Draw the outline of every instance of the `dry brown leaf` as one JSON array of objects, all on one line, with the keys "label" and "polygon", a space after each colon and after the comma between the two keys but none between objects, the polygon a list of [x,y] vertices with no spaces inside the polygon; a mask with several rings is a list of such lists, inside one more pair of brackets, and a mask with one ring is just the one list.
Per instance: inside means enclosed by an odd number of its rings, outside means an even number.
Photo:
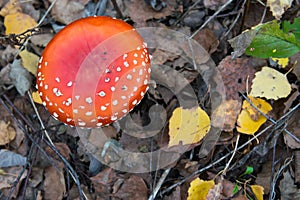
[{"label": "dry brown leaf", "polygon": [[64,175],[62,171],[58,171],[55,167],[51,166],[45,169],[45,179],[43,184],[44,190],[44,194],[43,196],[45,200],[63,199],[64,196],[66,192],[66,187],[65,182]]},{"label": "dry brown leaf", "polygon": [[111,192],[110,191],[112,190],[112,186],[116,179],[117,179],[115,171],[111,168],[107,168],[102,171],[95,176],[90,178],[91,180],[97,196],[100,196],[105,199],[108,198]]},{"label": "dry brown leaf", "polygon": [[[297,110],[292,118],[291,117],[288,127],[286,128],[298,138],[300,138],[300,112],[298,111],[297,113]],[[284,140],[287,145],[288,146],[293,149],[300,149],[300,143],[299,143],[288,134],[284,134]]]},{"label": "dry brown leaf", "polygon": [[15,138],[16,134],[16,132],[14,128],[13,128],[7,123],[3,121],[0,121],[0,145],[5,145],[9,143]]},{"label": "dry brown leaf", "polygon": [[251,84],[253,78],[256,71],[253,67],[258,63],[255,63],[255,60],[251,58],[242,58],[232,59],[231,56],[227,56],[219,63],[218,68],[222,76],[222,77],[226,91],[226,99],[232,99],[241,101],[241,98],[239,96],[239,92],[246,92],[247,78],[249,82],[249,90],[250,88],[250,82]]},{"label": "dry brown leaf", "polygon": [[211,118],[213,126],[219,128],[224,131],[228,132],[232,131],[235,127],[235,125],[239,112],[240,114],[241,107],[241,103],[237,100],[235,100],[231,99],[224,102],[220,105],[214,110]]},{"label": "dry brown leaf", "polygon": [[139,27],[144,26],[147,20],[152,19],[157,19],[164,18],[167,16],[172,15],[173,12],[177,6],[176,0],[169,0],[164,2],[167,4],[165,8],[158,12],[153,10],[150,6],[147,5],[145,1],[137,0],[127,0],[125,1],[124,1],[126,8],[131,19],[136,23],[138,28]]},{"label": "dry brown leaf", "polygon": [[280,19],[287,8],[288,9],[290,7],[293,1],[294,0],[268,0],[267,2],[267,6],[270,7],[271,12],[272,12],[274,17],[278,20],[280,20]]},{"label": "dry brown leaf", "polygon": [[218,8],[219,7],[226,3],[228,1],[226,0],[204,0],[203,3],[205,7],[213,10],[217,10]]},{"label": "dry brown leaf", "polygon": [[[76,20],[84,17],[84,4],[81,3],[81,2],[69,0],[59,0],[58,2],[57,0],[52,10],[51,9],[51,13],[55,20],[64,24],[68,24]],[[51,3],[55,0],[49,0]]]},{"label": "dry brown leaf", "polygon": [[129,200],[137,200],[135,199],[141,200],[145,200],[147,199],[148,189],[143,179],[137,176],[133,175],[131,175],[127,180],[126,178],[123,184],[122,184],[120,188],[113,196],[117,198]]},{"label": "dry brown leaf", "polygon": [[204,28],[206,29],[203,29],[196,34],[193,39],[194,39],[210,54],[211,54],[216,51],[219,44],[219,40],[218,39],[215,35],[209,28]]}]

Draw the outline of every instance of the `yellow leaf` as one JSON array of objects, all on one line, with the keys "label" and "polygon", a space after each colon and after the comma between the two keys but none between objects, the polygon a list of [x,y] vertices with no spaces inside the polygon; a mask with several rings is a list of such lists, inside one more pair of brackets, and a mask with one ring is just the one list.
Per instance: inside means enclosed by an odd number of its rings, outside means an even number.
[{"label": "yellow leaf", "polygon": [[206,200],[206,197],[210,189],[212,189],[215,185],[214,181],[213,180],[207,181],[202,180],[198,178],[195,178],[190,184],[190,186],[188,190],[188,196],[187,200]]},{"label": "yellow leaf", "polygon": [[22,63],[24,67],[25,68],[34,75],[36,75],[37,69],[39,58],[38,56],[32,53],[27,51],[28,50],[24,50],[19,53],[20,57],[21,55]]},{"label": "yellow leaf", "polygon": [[39,104],[42,104],[42,101],[38,92],[36,91],[37,92],[32,92],[32,97],[34,101],[35,102]]},{"label": "yellow leaf", "polygon": [[289,58],[272,58],[273,61],[278,63],[282,68],[284,68],[288,65],[289,61]]},{"label": "yellow leaf", "polygon": [[24,32],[29,29],[31,29],[37,26],[37,24],[35,20],[30,16],[26,14],[19,12],[16,13],[7,15],[6,15],[4,20],[4,24],[6,28],[6,34],[20,34]]},{"label": "yellow leaf", "polygon": [[277,99],[286,97],[290,94],[291,90],[291,86],[288,81],[285,75],[272,68],[268,67],[263,67],[261,71],[257,72],[255,75],[255,77],[252,82],[252,89],[250,93],[251,96],[258,97],[264,97],[268,99],[272,99],[277,100]]},{"label": "yellow leaf", "polygon": [[[238,117],[237,124],[237,131],[241,133],[252,135],[259,129],[261,125],[265,123],[267,119],[261,114],[257,111],[245,100],[244,99],[242,107],[243,109],[241,112]],[[263,100],[258,98],[254,98],[250,96],[249,97],[249,98],[254,105],[258,108],[265,114],[266,114],[273,109],[272,108],[270,104]]]},{"label": "yellow leaf", "polygon": [[257,200],[263,200],[264,188],[262,186],[258,185],[251,185],[251,188]]},{"label": "yellow leaf", "polygon": [[10,1],[6,3],[4,7],[0,10],[0,15],[4,17],[9,14],[13,14],[19,12],[21,12],[21,9],[20,4],[18,0],[10,0]]},{"label": "yellow leaf", "polygon": [[270,9],[274,17],[278,20],[282,17],[282,15],[285,11],[287,9],[291,6],[293,0],[268,0],[267,2],[267,6],[271,8]]},{"label": "yellow leaf", "polygon": [[199,107],[190,109],[184,109],[180,107],[177,107],[173,112],[169,125],[169,134],[170,138],[169,142],[169,146],[172,146],[177,145],[181,143],[183,145],[187,144],[191,144],[199,142],[208,132],[210,128],[210,119],[206,112]]}]

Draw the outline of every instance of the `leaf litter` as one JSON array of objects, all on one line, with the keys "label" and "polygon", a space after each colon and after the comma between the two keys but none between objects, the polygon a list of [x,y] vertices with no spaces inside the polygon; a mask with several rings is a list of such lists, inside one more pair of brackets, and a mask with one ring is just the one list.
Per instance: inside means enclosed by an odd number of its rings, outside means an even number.
[{"label": "leaf litter", "polygon": [[[226,101],[214,110],[210,110],[210,86],[206,85],[205,93],[201,88],[204,83],[199,79],[199,75],[184,57],[188,57],[191,53],[188,46],[178,47],[179,41],[171,41],[163,34],[155,43],[164,43],[173,50],[173,54],[165,50],[155,50],[152,55],[155,63],[164,67],[153,66],[153,74],[175,90],[176,94],[159,84],[151,83],[148,95],[145,99],[131,114],[131,118],[122,120],[128,127],[122,132],[121,127],[116,124],[105,128],[105,137],[101,137],[96,129],[87,134],[87,139],[94,147],[105,145],[106,138],[113,140],[123,148],[129,151],[145,153],[154,151],[161,148],[165,151],[179,151],[182,157],[167,167],[152,173],[133,174],[123,173],[98,163],[96,168],[90,154],[85,149],[85,144],[79,138],[76,129],[68,127],[52,119],[42,105],[36,105],[39,114],[44,123],[55,148],[65,160],[60,157],[46,144],[38,118],[30,102],[29,93],[35,94],[34,79],[37,59],[48,42],[61,27],[94,11],[89,6],[100,5],[100,1],[76,0],[57,1],[52,9],[49,9],[53,0],[48,0],[37,2],[23,2],[8,0],[0,1],[2,21],[1,37],[0,80],[1,103],[0,107],[1,141],[1,155],[6,157],[0,166],[0,192],[6,196],[13,187],[13,192],[9,197],[18,198],[26,196],[29,200],[34,198],[33,189],[37,197],[45,199],[80,198],[83,191],[88,198],[148,199],[150,195],[163,199],[181,199],[192,198],[189,191],[201,191],[205,187],[206,193],[195,199],[220,198],[234,198],[232,192],[240,171],[254,160],[251,156],[258,143],[262,144],[275,134],[268,128],[265,134],[261,131],[270,123],[266,123],[267,119],[241,97],[241,93],[255,96],[261,98],[250,98],[259,110],[276,121],[285,115],[286,130],[298,137],[299,118],[295,109],[299,103],[299,50],[299,17],[292,13],[295,3],[291,1],[269,0],[264,6],[259,2],[251,2],[250,8],[259,8],[263,11],[267,5],[271,11],[267,11],[263,23],[257,26],[261,19],[253,18],[261,15],[260,9],[245,9],[247,5],[231,3],[219,14],[211,18],[212,14],[221,8],[227,1],[166,1],[164,5],[152,0],[140,1],[133,0],[115,1],[128,22],[137,27],[163,27],[183,32],[188,35],[199,31],[193,38],[202,45],[209,54],[205,57],[196,57],[198,63],[206,63],[211,55],[223,79],[226,91]],[[257,199],[270,195],[269,182],[263,182],[259,178],[273,176],[268,172],[254,168],[259,177],[250,177],[251,185],[244,181],[245,190],[239,186],[235,198],[243,199],[247,195]],[[299,141],[285,131],[275,147],[280,153],[278,165],[285,167],[284,159],[299,148]],[[184,90],[190,84],[198,96],[199,107],[196,112],[185,108],[180,108],[176,95]],[[284,178],[272,184],[279,192],[278,197],[297,197],[297,190],[287,172],[280,176]],[[223,180],[217,174],[224,168],[236,144],[239,132],[245,134],[240,136],[245,147],[238,150],[239,154],[232,157],[232,162],[239,170],[229,171],[228,176],[222,176]],[[50,12],[39,27],[39,34],[31,37],[24,51],[20,38],[31,36],[32,32],[22,33],[35,27],[48,8]],[[81,183],[68,179],[67,174],[66,162],[72,165]],[[221,140],[206,141],[206,132],[215,132],[217,128],[221,130]],[[113,8],[113,1],[107,1],[105,13],[115,18],[118,12]],[[269,56],[280,64],[282,58],[287,59],[295,53],[295,55],[281,67],[269,65]],[[153,116],[160,128],[151,131],[140,128],[150,123]],[[199,159],[201,146],[209,145],[212,150],[203,158]],[[210,187],[193,185],[189,188],[193,179],[215,184]],[[29,158],[31,174],[14,165],[22,165]],[[175,69],[188,80],[183,84],[170,69]],[[198,124],[204,124],[206,128],[196,129],[193,122],[199,120],[195,113],[202,116]],[[260,167],[272,163],[270,154],[266,154]],[[194,131],[201,133],[196,140],[191,140],[187,135]],[[159,105],[155,115],[149,117],[150,109],[154,105]],[[188,148],[181,152],[181,144],[193,144]],[[207,20],[211,20],[204,29],[198,30]],[[175,115],[178,110],[186,113],[180,117]],[[244,9],[244,25],[239,14]],[[273,21],[272,15],[283,20],[281,22]],[[138,134],[150,138],[136,139]],[[278,120],[275,130],[281,129]],[[132,156],[125,163],[130,166]],[[27,151],[37,146],[39,150]],[[26,185],[26,176],[31,177]],[[227,39],[232,46],[233,50],[228,46]],[[233,51],[234,60],[229,55]],[[155,194],[156,188],[161,196]],[[253,28],[249,31],[243,31],[247,28]],[[274,86],[280,89],[272,91]],[[222,140],[229,134],[228,140]],[[277,34],[278,39],[271,38]],[[254,141],[253,134],[258,136]],[[139,169],[143,169],[143,161]],[[219,165],[211,165],[215,161]],[[72,187],[67,188],[71,181]],[[285,47],[291,47],[288,52]],[[270,74],[276,81],[270,79]],[[181,119],[174,124],[175,119]],[[264,33],[268,37],[261,37]],[[192,18],[197,15],[197,20]],[[173,147],[168,149],[168,144]]]}]

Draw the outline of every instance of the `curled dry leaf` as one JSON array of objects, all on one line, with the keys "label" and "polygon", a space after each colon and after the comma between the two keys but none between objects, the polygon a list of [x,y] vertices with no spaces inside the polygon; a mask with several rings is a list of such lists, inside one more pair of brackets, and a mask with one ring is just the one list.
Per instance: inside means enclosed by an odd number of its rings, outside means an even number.
[{"label": "curled dry leaf", "polygon": [[271,8],[270,9],[274,17],[278,20],[280,20],[280,19],[287,8],[288,9],[290,7],[293,1],[294,0],[267,0],[267,6]]},{"label": "curled dry leaf", "polygon": [[241,104],[238,100],[234,100],[232,99],[230,100],[225,101],[214,110],[211,117],[212,123],[213,126],[219,128],[224,131],[229,132],[231,132],[235,127],[235,125],[239,112],[240,114]]},{"label": "curled dry leaf", "polygon": [[14,128],[13,128],[7,123],[3,121],[0,121],[0,145],[5,145],[11,142],[16,136],[16,132]]}]

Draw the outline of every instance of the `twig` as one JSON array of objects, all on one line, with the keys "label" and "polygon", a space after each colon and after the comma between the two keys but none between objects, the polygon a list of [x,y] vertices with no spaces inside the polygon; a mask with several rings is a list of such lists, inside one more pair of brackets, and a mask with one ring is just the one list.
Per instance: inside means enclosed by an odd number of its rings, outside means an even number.
[{"label": "twig", "polygon": [[237,151],[239,140],[240,138],[240,134],[238,134],[234,150],[233,151],[232,155],[226,165],[224,169],[223,170],[222,174],[225,175],[226,175],[227,170],[229,167],[229,166],[233,159]]},{"label": "twig", "polygon": [[115,9],[117,13],[117,17],[122,18],[123,20],[124,17],[116,1],[117,0],[111,0],[112,4],[113,4],[114,8]]},{"label": "twig", "polygon": [[191,39],[201,30],[213,19],[224,9],[230,4],[231,4],[233,0],[230,0],[228,1],[217,10],[219,11],[217,11],[204,22],[201,27],[192,34],[189,38]]},{"label": "twig", "polygon": [[279,178],[282,174],[284,170],[288,167],[293,160],[293,155],[291,158],[287,158],[283,166],[282,165],[276,174],[275,178],[274,178],[272,186],[270,192],[269,199],[271,200],[275,199],[275,189],[276,183]]},{"label": "twig", "polygon": [[169,169],[166,169],[160,178],[160,179],[152,193],[148,199],[149,200],[154,200],[157,194],[165,180],[169,173],[171,169],[172,168],[167,168]]}]

